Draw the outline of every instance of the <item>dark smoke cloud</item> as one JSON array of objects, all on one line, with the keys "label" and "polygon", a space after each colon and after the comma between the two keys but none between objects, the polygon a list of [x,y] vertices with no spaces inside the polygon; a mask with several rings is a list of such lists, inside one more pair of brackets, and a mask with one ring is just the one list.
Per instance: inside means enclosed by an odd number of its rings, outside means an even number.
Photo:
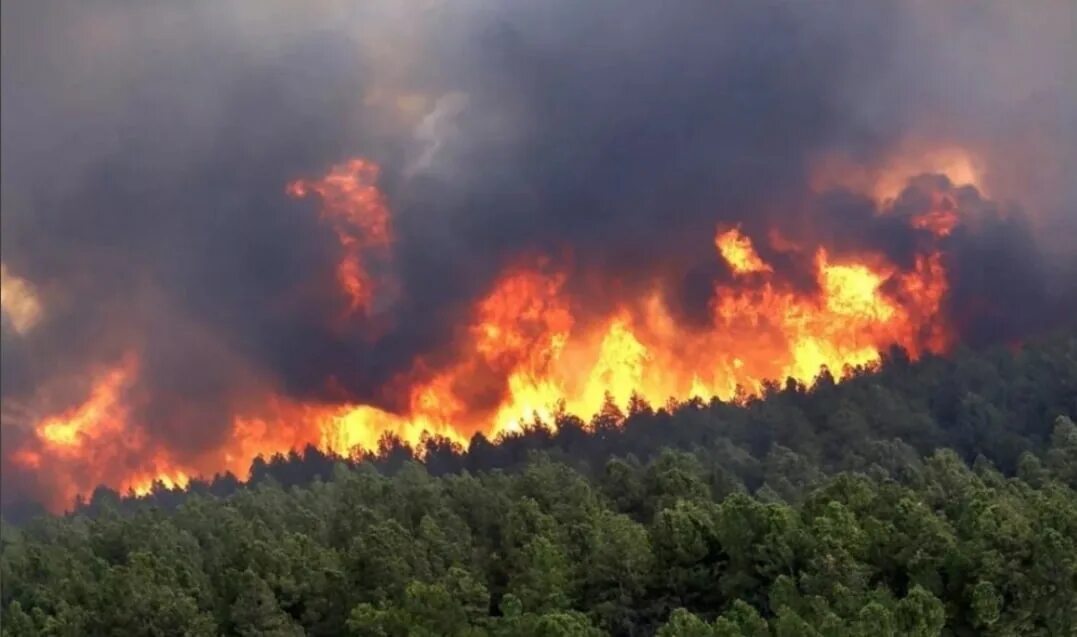
[{"label": "dark smoke cloud", "polygon": [[[422,354],[437,361],[473,299],[522,254],[550,254],[581,272],[610,274],[569,283],[599,311],[618,295],[660,282],[685,321],[700,320],[722,267],[714,261],[712,237],[717,223],[738,223],[754,235],[776,223],[841,250],[877,249],[908,265],[922,236],[894,217],[878,217],[870,199],[848,190],[809,195],[813,159],[839,152],[871,167],[906,138],[932,139],[968,146],[984,157],[986,192],[957,192],[979,221],[948,239],[948,264],[957,282],[949,304],[971,342],[1015,338],[1073,309],[1074,240],[1077,109],[1073,3],[793,2],[525,2],[142,2],[5,2],[3,23],[2,256],[7,270],[33,285],[45,309],[37,327],[19,335],[5,316],[2,366],[4,401],[27,401],[48,381],[117,359],[132,346],[143,352],[138,422],[170,448],[194,454],[223,440],[227,423],[255,388],[329,400],[346,397],[394,404],[386,383]],[[379,162],[395,225],[394,270],[401,290],[378,316],[340,327],[333,231],[318,220],[316,200],[285,197],[287,181],[322,175],[332,164],[358,154]],[[4,448],[24,434],[18,422],[3,425]],[[896,206],[920,207],[914,186]],[[375,322],[388,329],[378,340],[367,338]]]}]

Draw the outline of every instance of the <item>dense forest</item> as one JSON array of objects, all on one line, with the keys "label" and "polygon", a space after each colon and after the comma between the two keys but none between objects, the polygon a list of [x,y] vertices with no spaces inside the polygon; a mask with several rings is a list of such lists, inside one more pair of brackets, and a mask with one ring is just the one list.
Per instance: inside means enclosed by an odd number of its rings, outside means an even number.
[{"label": "dense forest", "polygon": [[1024,344],[911,361],[899,350],[890,351],[878,368],[847,370],[840,382],[825,370],[811,387],[789,381],[732,401],[672,401],[658,408],[635,398],[623,410],[611,401],[587,422],[566,412],[494,442],[477,435],[466,449],[435,437],[415,448],[387,437],[377,450],[346,459],[313,450],[255,461],[246,484],[229,474],[136,499],[101,488],[71,514],[4,522],[0,552],[2,635],[413,635],[504,636],[611,635],[707,636],[1074,635],[1077,615],[1077,331]]}]

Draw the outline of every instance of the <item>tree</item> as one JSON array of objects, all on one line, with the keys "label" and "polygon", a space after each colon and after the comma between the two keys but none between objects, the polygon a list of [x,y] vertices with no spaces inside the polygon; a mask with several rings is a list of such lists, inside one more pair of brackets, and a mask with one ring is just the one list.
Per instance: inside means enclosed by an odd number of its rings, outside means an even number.
[{"label": "tree", "polygon": [[234,632],[243,637],[267,636],[272,637],[293,637],[303,635],[303,630],[281,609],[275,596],[263,579],[249,569],[241,574],[239,585],[239,594],[229,611],[229,615]]},{"label": "tree", "polygon": [[977,627],[984,628],[990,627],[999,620],[1002,601],[999,597],[991,583],[986,581],[980,581],[973,588],[971,592],[970,608],[973,622]]},{"label": "tree", "polygon": [[852,637],[898,637],[893,614],[890,609],[878,602],[873,601],[864,605],[856,615],[851,632]]},{"label": "tree", "polygon": [[654,559],[646,531],[643,527],[626,516],[605,511],[599,511],[594,514],[586,531],[581,597],[588,600],[601,626],[612,631],[615,627],[631,625],[638,612],[637,602],[641,597],[652,574]]},{"label": "tree", "polygon": [[656,637],[714,637],[715,632],[713,627],[695,615],[683,608],[678,608],[673,611],[668,620],[656,633]]},{"label": "tree", "polygon": [[570,568],[567,557],[563,549],[545,536],[540,535],[528,542],[518,554],[507,589],[509,593],[514,594],[528,611],[538,613],[566,609],[569,603],[570,575]]},{"label": "tree", "polygon": [[716,591],[711,584],[716,576],[719,547],[713,521],[713,512],[699,503],[679,500],[673,507],[663,509],[655,516],[651,531],[652,544],[656,557],[664,566],[663,583],[678,603],[714,607],[717,602]]},{"label": "tree", "polygon": [[1047,452],[1047,465],[1055,478],[1072,488],[1077,490],[1077,423],[1065,416],[1058,416],[1051,437],[1050,448]]},{"label": "tree", "polygon": [[352,610],[346,625],[352,635],[368,637],[424,637],[447,636],[466,637],[482,634],[488,611],[489,597],[485,587],[464,570],[452,567],[441,582],[429,583],[414,581],[408,584],[399,604],[386,603],[376,606],[369,603],[361,603]]},{"label": "tree", "polygon": [[30,637],[39,634],[30,615],[23,611],[21,605],[18,601],[14,601],[4,610],[0,624],[0,636],[7,637]]},{"label": "tree", "polygon": [[917,586],[912,589],[907,596],[898,603],[896,616],[899,633],[911,637],[936,637],[941,634],[945,621],[945,612],[942,602],[929,592],[921,587]]},{"label": "tree", "polygon": [[741,600],[734,600],[728,609],[716,619],[714,629],[715,637],[770,637],[770,631],[766,620],[762,618],[756,609]]}]

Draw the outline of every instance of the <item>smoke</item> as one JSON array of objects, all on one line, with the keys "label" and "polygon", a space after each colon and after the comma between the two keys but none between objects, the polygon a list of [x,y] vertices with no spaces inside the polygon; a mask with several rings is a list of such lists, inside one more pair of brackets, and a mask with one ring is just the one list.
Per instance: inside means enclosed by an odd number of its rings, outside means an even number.
[{"label": "smoke", "polygon": [[[123,2],[6,2],[2,48],[2,246],[5,298],[35,309],[33,327],[23,328],[5,302],[2,363],[3,449],[19,449],[35,416],[69,407],[86,393],[86,371],[140,351],[140,372],[129,398],[141,436],[181,457],[196,458],[226,441],[233,416],[270,391],[309,401],[360,401],[401,409],[400,378],[418,357],[434,366],[447,355],[469,309],[505,268],[540,254],[569,270],[568,290],[598,316],[632,294],[659,286],[686,325],[703,320],[715,280],[730,276],[713,257],[716,225],[739,225],[755,237],[779,227],[791,240],[826,244],[839,253],[880,252],[909,268],[923,236],[899,221],[932,206],[931,192],[957,201],[966,222],[943,241],[953,289],[946,303],[962,338],[971,343],[1016,339],[1075,310],[1077,95],[1077,10],[1066,0],[1019,3],[901,2],[726,3],[421,1],[417,2]],[[314,178],[355,155],[377,162],[393,221],[392,293],[346,321],[335,277],[337,236],[319,217],[317,199],[287,197],[285,185],[298,178]],[[934,147],[964,148],[978,168],[972,187],[939,176],[907,185],[885,216],[864,190],[838,180],[819,188],[818,169],[828,157],[875,175]],[[17,469],[4,454],[4,501],[36,494],[41,478]],[[768,261],[805,287],[814,284],[802,259],[760,247]]]}]

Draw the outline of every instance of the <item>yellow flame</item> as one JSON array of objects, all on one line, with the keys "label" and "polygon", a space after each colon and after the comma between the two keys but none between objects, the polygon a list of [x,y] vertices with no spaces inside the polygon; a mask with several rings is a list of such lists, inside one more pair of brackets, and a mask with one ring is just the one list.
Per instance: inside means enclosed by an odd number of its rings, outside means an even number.
[{"label": "yellow flame", "polygon": [[715,241],[716,246],[723,258],[728,264],[735,274],[741,274],[765,272],[773,271],[771,267],[762,261],[756,252],[750,239],[740,233],[739,229],[733,228],[717,235]]}]

